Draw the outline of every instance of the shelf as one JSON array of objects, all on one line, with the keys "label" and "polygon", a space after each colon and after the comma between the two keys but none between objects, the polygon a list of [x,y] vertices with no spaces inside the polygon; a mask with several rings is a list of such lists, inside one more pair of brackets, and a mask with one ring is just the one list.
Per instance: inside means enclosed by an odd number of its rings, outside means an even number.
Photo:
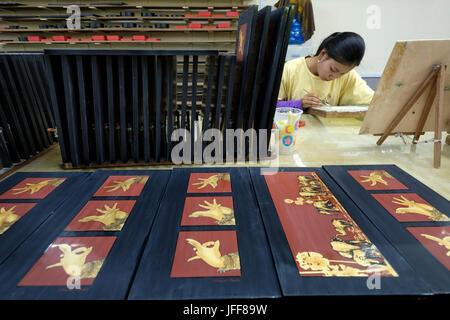
[{"label": "shelf", "polygon": [[[105,48],[124,47],[123,45],[142,47],[150,43],[156,47],[155,43],[168,44],[174,44],[178,47],[186,46],[192,48],[213,47],[218,50],[230,51],[230,47],[235,43],[239,15],[245,10],[252,6],[249,0],[234,0],[182,1],[176,0],[140,1],[128,1],[123,5],[106,4],[102,5],[91,5],[89,1],[76,0],[72,1],[55,0],[55,5],[48,5],[49,1],[24,1],[18,1],[24,5],[0,5],[0,38],[0,44],[3,51],[32,50],[40,50],[49,46],[73,48],[80,47],[91,47],[95,44]],[[159,41],[51,41],[18,41],[28,39],[31,35],[51,39],[56,36],[65,36],[69,38],[78,39],[90,38],[95,35],[116,35],[130,40],[135,35],[145,35],[149,38],[158,38],[164,40]],[[67,29],[66,21],[73,16],[66,10],[71,2],[80,2],[78,6],[81,11],[81,25],[84,29]],[[22,29],[10,29],[9,26],[14,26]],[[190,27],[201,26],[201,28],[188,28]],[[55,39],[63,40],[64,37]],[[49,28],[39,28],[40,26]]]},{"label": "shelf", "polygon": [[25,45],[32,44],[44,45],[61,44],[67,44],[65,45],[74,44],[118,44],[123,43],[121,44],[140,43],[170,43],[235,43],[235,40],[216,40],[218,39],[210,40],[194,40],[184,39],[182,40],[172,40],[150,41],[72,41],[54,41],[50,42],[34,41],[18,41],[0,42],[2,44],[21,44]]},{"label": "shelf", "polygon": [[89,32],[93,33],[98,32],[156,32],[221,32],[232,32],[237,31],[237,28],[218,28],[214,29],[194,28],[189,29],[161,28],[121,28],[96,28],[74,29],[65,29],[61,28],[49,29],[42,29],[38,28],[28,29],[0,29],[0,33],[53,33],[57,32],[70,33],[80,33]]},{"label": "shelf", "polygon": [[[133,9],[137,10],[144,9],[173,9],[189,11],[189,10],[200,11],[208,9],[210,11],[217,9],[224,10],[222,9],[240,10],[244,10],[250,7],[249,5],[205,5],[201,6],[197,5],[190,6],[190,5],[185,6],[181,6],[178,4],[169,5],[164,5],[94,5],[77,5],[81,9],[97,10],[100,9]],[[66,9],[70,6],[66,5],[24,5],[19,6],[0,6],[0,9],[9,10],[19,10],[30,9],[34,10],[39,9]]]},{"label": "shelf", "polygon": [[[98,17],[84,16],[86,17],[81,17],[81,21],[113,21],[117,23],[120,21],[142,21],[146,20],[163,21],[188,21],[192,20],[199,21],[229,21],[238,20],[238,17],[158,17],[138,16],[128,17],[124,16],[112,17],[106,17],[96,16]],[[27,18],[23,17],[10,17],[6,18],[4,17],[0,18],[0,21],[18,21],[22,22],[31,21],[52,21],[67,20],[68,16],[62,17],[49,17],[45,18],[37,17],[31,17]]]}]

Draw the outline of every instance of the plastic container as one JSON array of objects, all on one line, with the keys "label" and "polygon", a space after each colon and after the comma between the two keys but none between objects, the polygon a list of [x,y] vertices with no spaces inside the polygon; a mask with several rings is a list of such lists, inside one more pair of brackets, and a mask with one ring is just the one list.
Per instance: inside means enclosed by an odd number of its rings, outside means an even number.
[{"label": "plastic container", "polygon": [[279,155],[287,155],[291,154],[295,151],[295,147],[298,131],[299,126],[300,128],[300,120],[303,113],[302,109],[292,108],[287,107],[285,108],[277,108],[275,114],[274,119],[274,123],[277,130],[279,134],[277,142],[279,146]]}]

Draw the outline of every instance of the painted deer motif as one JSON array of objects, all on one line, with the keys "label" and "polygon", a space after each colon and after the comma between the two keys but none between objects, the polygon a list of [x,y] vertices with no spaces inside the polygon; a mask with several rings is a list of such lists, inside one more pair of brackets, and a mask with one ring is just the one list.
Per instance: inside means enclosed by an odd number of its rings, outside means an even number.
[{"label": "painted deer motif", "polygon": [[220,241],[209,241],[202,244],[195,240],[189,238],[185,240],[194,247],[193,249],[197,254],[193,257],[190,258],[186,261],[189,262],[198,259],[202,260],[209,265],[215,268],[218,268],[218,272],[222,273],[227,271],[232,270],[240,269],[240,262],[238,252],[231,253],[223,256],[221,255],[219,247],[220,247]]}]

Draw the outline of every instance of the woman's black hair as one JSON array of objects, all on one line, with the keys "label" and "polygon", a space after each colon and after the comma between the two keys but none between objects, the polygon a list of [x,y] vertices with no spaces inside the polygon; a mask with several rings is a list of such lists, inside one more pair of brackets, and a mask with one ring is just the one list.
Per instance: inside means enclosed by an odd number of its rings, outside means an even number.
[{"label": "woman's black hair", "polygon": [[323,49],[325,49],[329,57],[344,65],[353,66],[353,65],[358,66],[363,58],[365,51],[365,42],[361,36],[353,32],[337,32],[324,39],[319,47],[316,56],[318,56]]}]

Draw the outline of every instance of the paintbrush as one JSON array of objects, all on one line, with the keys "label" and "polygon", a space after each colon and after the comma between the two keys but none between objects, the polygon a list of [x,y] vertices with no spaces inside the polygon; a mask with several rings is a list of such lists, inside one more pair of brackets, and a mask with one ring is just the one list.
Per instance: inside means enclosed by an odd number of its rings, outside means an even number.
[{"label": "paintbrush", "polygon": [[[322,99],[319,97],[323,105],[324,104],[326,106],[330,106],[328,102],[324,99]],[[309,92],[305,89],[303,89],[305,92],[309,94],[311,92]]]}]

